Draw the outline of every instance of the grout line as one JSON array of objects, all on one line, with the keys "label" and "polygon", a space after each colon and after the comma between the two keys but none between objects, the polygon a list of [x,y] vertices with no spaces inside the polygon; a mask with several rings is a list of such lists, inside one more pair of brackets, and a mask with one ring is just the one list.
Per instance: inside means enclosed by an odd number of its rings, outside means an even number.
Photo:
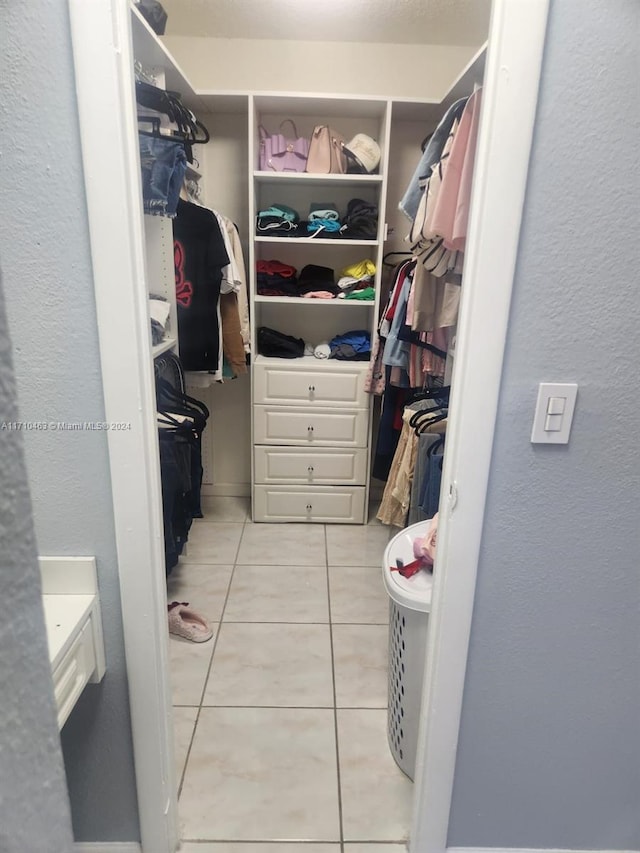
[{"label": "grout line", "polygon": [[329,574],[328,544],[327,528],[325,524],[324,532],[325,540],[326,582],[329,619],[329,627],[332,677],[334,725],[334,732],[336,748],[336,762],[337,780],[338,806],[340,833],[340,852],[344,853],[344,833],[341,780],[340,769],[340,753],[338,735],[337,704],[335,667],[335,659],[333,639],[333,628],[331,612],[331,600]]},{"label": "grout line", "polygon": [[225,620],[225,624],[246,625],[290,625],[307,626],[311,625],[320,626],[326,626],[332,624],[336,625],[349,626],[382,627],[387,627],[388,622],[384,622],[338,621],[330,622],[329,620],[321,621],[299,621],[277,620],[267,620],[261,619],[259,620]]},{"label": "grout line", "polygon": [[[247,845],[272,845],[276,844],[285,846],[292,845],[308,845],[312,846],[317,845],[338,845],[341,843],[335,839],[331,840],[286,839],[288,840],[274,839],[252,839],[248,840],[228,839],[204,839],[200,838],[194,839],[185,838],[180,841],[191,844],[232,844],[240,846]],[[398,842],[377,841],[372,842],[368,841],[364,843],[386,844],[393,844]],[[358,841],[349,843],[363,843]]]},{"label": "grout line", "polygon": [[[178,802],[181,795],[187,768],[203,704],[205,694],[221,629],[224,613],[228,600],[235,570],[235,561],[234,561],[229,578],[223,605],[220,617],[206,674],[203,684],[200,700],[197,707],[197,712],[182,771],[180,775],[178,790]],[[246,518],[242,525],[242,530],[235,555],[236,560],[246,525]]]},{"label": "grout line", "polygon": [[[203,704],[200,706],[172,706],[175,707],[182,707],[216,709],[214,708],[235,709],[240,710],[244,709],[251,710],[257,709],[274,710],[333,710],[337,706],[331,705],[250,705],[246,704],[236,705],[208,704]],[[387,710],[387,705],[365,706],[354,706],[350,705],[338,706],[338,710],[378,711],[381,710]]]}]

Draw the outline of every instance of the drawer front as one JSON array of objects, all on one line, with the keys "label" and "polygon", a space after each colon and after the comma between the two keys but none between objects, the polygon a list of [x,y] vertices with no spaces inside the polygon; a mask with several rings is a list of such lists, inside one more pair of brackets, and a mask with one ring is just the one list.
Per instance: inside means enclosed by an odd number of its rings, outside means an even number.
[{"label": "drawer front", "polygon": [[259,364],[254,366],[254,380],[255,402],[259,404],[296,405],[306,405],[354,408],[368,408],[368,396],[364,389],[366,370],[355,368],[347,369],[307,370],[297,369],[290,366],[276,367]]},{"label": "drawer front", "polygon": [[368,411],[364,409],[352,411],[339,410],[333,411],[315,409],[271,406],[254,406],[254,439],[256,444],[280,444],[367,447]]},{"label": "drawer front", "polygon": [[256,485],[254,491],[254,521],[259,522],[306,522],[329,523],[352,523],[363,524],[365,520],[365,487],[335,487],[317,486],[313,487],[295,486],[280,486]]},{"label": "drawer front", "polygon": [[92,624],[90,619],[56,669],[53,674],[54,693],[56,701],[58,716],[58,725],[61,730],[80,694],[89,680],[96,666]]},{"label": "drawer front", "polygon": [[291,484],[310,484],[365,485],[368,454],[366,449],[315,448],[311,450],[303,447],[255,446],[255,479],[257,483],[272,484],[278,483]]}]

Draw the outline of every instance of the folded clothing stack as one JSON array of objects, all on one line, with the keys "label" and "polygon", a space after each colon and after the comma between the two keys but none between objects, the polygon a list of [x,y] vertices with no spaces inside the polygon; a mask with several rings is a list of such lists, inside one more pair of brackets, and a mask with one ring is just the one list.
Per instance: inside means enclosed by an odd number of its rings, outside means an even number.
[{"label": "folded clothing stack", "polygon": [[340,215],[334,202],[315,202],[311,204],[306,227],[307,232],[312,235],[321,234],[324,236],[338,235],[341,229]]},{"label": "folded clothing stack", "polygon": [[287,237],[302,236],[306,236],[306,232],[300,235],[298,233],[300,225],[300,217],[297,211],[292,208],[280,203],[275,203],[268,208],[259,211],[257,215],[256,228],[257,235],[266,234],[270,236],[282,236]]},{"label": "folded clothing stack", "polygon": [[375,297],[375,291],[373,286],[376,269],[375,263],[370,259],[365,259],[343,269],[337,284],[341,291],[340,298],[353,299],[363,301],[372,301]]},{"label": "folded clothing stack", "polygon": [[330,358],[340,360],[369,361],[371,354],[371,342],[370,333],[366,330],[353,330],[336,336],[328,343],[331,350]]},{"label": "folded clothing stack", "polygon": [[298,279],[298,295],[310,298],[334,298],[340,292],[335,282],[333,269],[313,264],[307,264],[300,272]]},{"label": "folded clothing stack", "polygon": [[299,295],[295,267],[276,260],[260,260],[256,262],[257,280],[257,291],[259,295],[276,296],[291,296],[295,297]]}]

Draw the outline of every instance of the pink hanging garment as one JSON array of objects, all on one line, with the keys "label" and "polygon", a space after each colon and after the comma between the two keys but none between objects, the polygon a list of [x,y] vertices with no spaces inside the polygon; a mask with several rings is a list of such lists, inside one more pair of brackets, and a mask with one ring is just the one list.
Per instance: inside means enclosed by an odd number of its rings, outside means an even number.
[{"label": "pink hanging garment", "polygon": [[[468,162],[463,186],[463,174],[467,152],[471,148],[474,152],[480,108],[481,89],[472,94],[467,102],[456,133],[452,143],[447,165],[435,202],[430,223],[432,230],[444,239],[444,246],[450,249],[463,249],[466,236],[466,225],[473,167],[473,154]],[[459,198],[464,185],[463,197]]]}]

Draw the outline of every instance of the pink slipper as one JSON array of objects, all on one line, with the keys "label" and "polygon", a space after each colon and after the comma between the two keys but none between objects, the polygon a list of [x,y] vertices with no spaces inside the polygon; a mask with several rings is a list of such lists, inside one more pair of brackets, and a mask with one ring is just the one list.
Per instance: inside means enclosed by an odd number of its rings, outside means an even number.
[{"label": "pink slipper", "polygon": [[188,640],[199,643],[208,641],[213,635],[213,631],[204,617],[196,611],[188,608],[188,602],[172,602],[168,607],[168,622],[169,632],[182,637]]}]

